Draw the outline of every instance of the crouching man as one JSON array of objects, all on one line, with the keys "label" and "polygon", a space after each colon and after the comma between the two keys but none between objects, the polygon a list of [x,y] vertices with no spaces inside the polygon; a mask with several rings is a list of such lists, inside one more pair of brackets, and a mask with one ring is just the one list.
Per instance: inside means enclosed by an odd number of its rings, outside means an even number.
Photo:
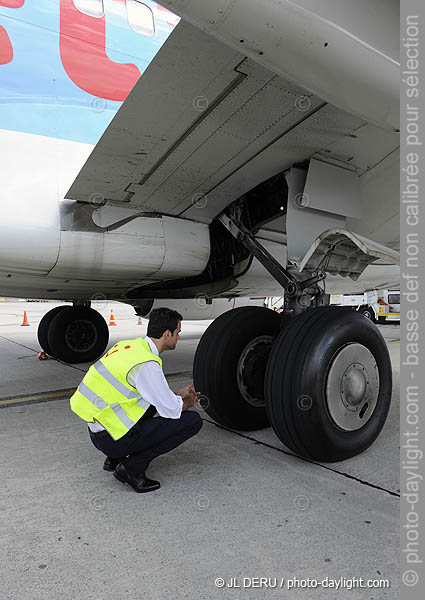
[{"label": "crouching man", "polygon": [[[172,450],[199,432],[203,423],[198,412],[186,410],[193,407],[199,393],[195,392],[192,384],[181,389],[176,396],[170,389],[163,373],[160,355],[163,351],[175,349],[179,338],[182,316],[176,311],[166,308],[151,311],[146,337],[121,341],[116,344],[89,369],[70,401],[71,409],[88,424],[90,438],[95,447],[107,456],[103,466],[105,470],[112,471],[118,480],[131,486],[138,493],[154,491],[160,487],[160,482],[149,479],[146,475],[147,467],[154,458]],[[157,411],[159,416],[153,418]]]}]

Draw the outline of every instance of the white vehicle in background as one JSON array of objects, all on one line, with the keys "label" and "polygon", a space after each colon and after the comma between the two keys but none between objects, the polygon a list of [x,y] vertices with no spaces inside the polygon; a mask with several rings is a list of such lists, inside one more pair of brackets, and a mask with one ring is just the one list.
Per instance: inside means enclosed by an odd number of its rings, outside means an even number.
[{"label": "white vehicle in background", "polygon": [[366,317],[374,322],[383,323],[391,321],[400,321],[400,290],[372,290],[361,294],[352,295],[346,294],[339,294],[331,295],[330,303],[333,305],[346,306],[352,306]]},{"label": "white vehicle in background", "polygon": [[[332,294],[330,297],[330,304],[337,306],[352,307],[373,322],[383,323],[391,321],[400,322],[400,290],[372,290],[361,294]],[[266,307],[279,312],[283,311],[284,306],[284,299],[282,295],[277,297],[268,297],[265,302]]]}]

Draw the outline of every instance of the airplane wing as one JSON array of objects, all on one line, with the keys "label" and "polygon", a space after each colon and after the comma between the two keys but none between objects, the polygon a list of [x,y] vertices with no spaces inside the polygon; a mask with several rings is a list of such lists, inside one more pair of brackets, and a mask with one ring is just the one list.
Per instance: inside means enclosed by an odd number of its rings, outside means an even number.
[{"label": "airplane wing", "polygon": [[190,24],[181,21],[138,82],[108,127],[67,193],[66,198],[94,204],[101,202],[208,223],[230,203],[263,181],[293,165],[314,158],[355,171],[359,176],[366,173],[396,149],[399,143],[397,134],[380,128],[333,106],[272,72]]}]

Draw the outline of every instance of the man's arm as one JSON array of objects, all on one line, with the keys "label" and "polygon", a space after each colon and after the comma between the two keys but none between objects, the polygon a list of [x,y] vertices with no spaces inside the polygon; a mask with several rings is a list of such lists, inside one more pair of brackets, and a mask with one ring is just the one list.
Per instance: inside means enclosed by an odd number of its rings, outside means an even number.
[{"label": "man's arm", "polygon": [[149,361],[134,368],[129,375],[129,383],[138,390],[144,400],[155,406],[160,416],[167,418],[178,419],[181,415],[181,411],[184,410],[184,403],[181,396],[174,394],[168,385],[161,367],[156,361]]}]

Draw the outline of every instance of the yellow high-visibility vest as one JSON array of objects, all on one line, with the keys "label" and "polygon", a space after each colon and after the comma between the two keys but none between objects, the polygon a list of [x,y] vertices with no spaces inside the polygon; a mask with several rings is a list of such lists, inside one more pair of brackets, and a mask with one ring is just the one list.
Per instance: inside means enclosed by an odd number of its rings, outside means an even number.
[{"label": "yellow high-visibility vest", "polygon": [[98,421],[116,441],[126,434],[145,413],[150,404],[143,399],[137,389],[129,384],[127,377],[131,369],[137,365],[154,360],[162,367],[162,360],[152,352],[147,341],[142,338],[120,341],[107,352],[104,356],[91,366],[70,401],[71,410],[88,423]]}]

